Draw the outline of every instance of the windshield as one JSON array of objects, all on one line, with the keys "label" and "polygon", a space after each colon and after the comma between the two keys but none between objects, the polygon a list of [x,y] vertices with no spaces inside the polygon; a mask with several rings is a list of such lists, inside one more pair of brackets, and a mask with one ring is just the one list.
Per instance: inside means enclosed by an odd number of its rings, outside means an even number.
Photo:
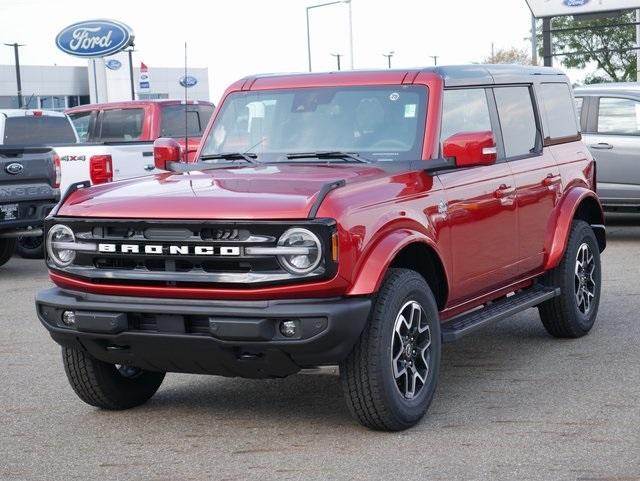
[{"label": "windshield", "polygon": [[6,145],[51,145],[72,143],[76,143],[76,137],[72,125],[66,117],[48,116],[44,115],[40,116],[28,115],[30,116],[8,117],[5,122],[5,126],[3,142]]},{"label": "windshield", "polygon": [[204,144],[202,157],[233,152],[257,154],[260,161],[292,160],[287,155],[299,153],[326,152],[344,152],[361,154],[371,160],[387,161],[400,160],[414,160],[420,158],[426,113],[426,91],[425,87],[405,86],[378,86],[374,87],[340,87],[283,89],[268,91],[235,92],[226,99]]}]

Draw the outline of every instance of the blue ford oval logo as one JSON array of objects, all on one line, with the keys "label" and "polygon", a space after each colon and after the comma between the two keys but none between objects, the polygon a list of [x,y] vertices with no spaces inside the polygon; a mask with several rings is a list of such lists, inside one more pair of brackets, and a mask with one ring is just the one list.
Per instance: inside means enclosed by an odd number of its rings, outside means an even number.
[{"label": "blue ford oval logo", "polygon": [[195,86],[198,82],[197,78],[193,76],[189,75],[185,76],[184,76],[179,79],[179,84],[184,87],[188,87],[187,88]]},{"label": "blue ford oval logo", "polygon": [[580,7],[586,5],[591,0],[563,0],[563,2],[566,6],[571,7]]},{"label": "blue ford oval logo", "polygon": [[61,51],[74,56],[86,58],[94,58],[108,56],[121,50],[133,43],[134,35],[130,27],[120,22],[109,20],[91,20],[76,23],[64,28],[56,37],[56,44]]},{"label": "blue ford oval logo", "polygon": [[118,70],[121,68],[122,64],[119,60],[115,59],[109,59],[105,64],[108,69],[113,70]]},{"label": "blue ford oval logo", "polygon": [[24,167],[22,164],[18,163],[11,163],[7,165],[6,164],[5,171],[8,173],[12,175],[17,175],[24,171]]}]

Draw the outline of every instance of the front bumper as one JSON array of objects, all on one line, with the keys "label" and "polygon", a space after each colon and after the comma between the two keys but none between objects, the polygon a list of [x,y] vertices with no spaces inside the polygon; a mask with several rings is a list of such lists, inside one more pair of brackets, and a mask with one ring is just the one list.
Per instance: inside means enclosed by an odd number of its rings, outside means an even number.
[{"label": "front bumper", "polygon": [[[255,301],[217,301],[143,298],[97,295],[52,288],[38,292],[36,299],[38,317],[56,342],[64,346],[82,347],[99,360],[115,364],[126,364],[154,371],[199,373],[247,377],[284,377],[302,368],[323,365],[335,365],[345,358],[360,335],[367,321],[372,301],[367,297],[349,298]],[[292,319],[298,325],[298,334],[291,338],[284,337],[279,331],[279,322]],[[76,312],[76,325],[72,328],[65,326],[61,314],[67,310]]]}]

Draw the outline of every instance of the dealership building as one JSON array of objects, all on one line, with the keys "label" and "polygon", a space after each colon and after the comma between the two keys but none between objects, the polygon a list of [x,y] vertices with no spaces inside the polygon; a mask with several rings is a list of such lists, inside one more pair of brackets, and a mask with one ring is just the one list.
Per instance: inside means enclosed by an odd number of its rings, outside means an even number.
[{"label": "dealership building", "polygon": [[[87,66],[47,66],[21,65],[20,70],[22,87],[23,105],[33,108],[61,110],[82,104],[131,100],[131,79],[127,52],[120,52],[108,57],[87,60]],[[185,94],[184,81],[184,67],[173,68],[148,66],[147,73],[137,65],[133,70],[134,95],[136,99],[183,99]],[[16,73],[15,65],[0,65],[0,108],[18,108]],[[209,100],[208,68],[189,68],[188,74],[192,84],[187,90],[189,100]]]}]

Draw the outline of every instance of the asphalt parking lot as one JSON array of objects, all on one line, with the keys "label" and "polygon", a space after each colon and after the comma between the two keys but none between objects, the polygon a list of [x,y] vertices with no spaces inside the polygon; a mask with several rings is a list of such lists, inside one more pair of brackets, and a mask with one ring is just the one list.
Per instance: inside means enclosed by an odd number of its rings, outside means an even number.
[{"label": "asphalt parking lot", "polygon": [[49,284],[42,261],[14,259],[0,270],[1,315],[0,330],[0,480],[214,480],[417,479],[442,480],[640,480],[640,220],[617,217],[609,225],[609,246],[603,257],[604,283],[599,319],[590,336],[579,340],[561,341],[548,337],[533,309],[444,348],[440,385],[429,414],[416,428],[403,433],[377,433],[366,430],[351,419],[343,400],[336,374],[302,374],[281,380],[259,381],[170,374],[154,398],[145,406],[125,412],[105,412],[79,402],[67,383],[58,348],[35,318],[33,303],[34,292]]}]

